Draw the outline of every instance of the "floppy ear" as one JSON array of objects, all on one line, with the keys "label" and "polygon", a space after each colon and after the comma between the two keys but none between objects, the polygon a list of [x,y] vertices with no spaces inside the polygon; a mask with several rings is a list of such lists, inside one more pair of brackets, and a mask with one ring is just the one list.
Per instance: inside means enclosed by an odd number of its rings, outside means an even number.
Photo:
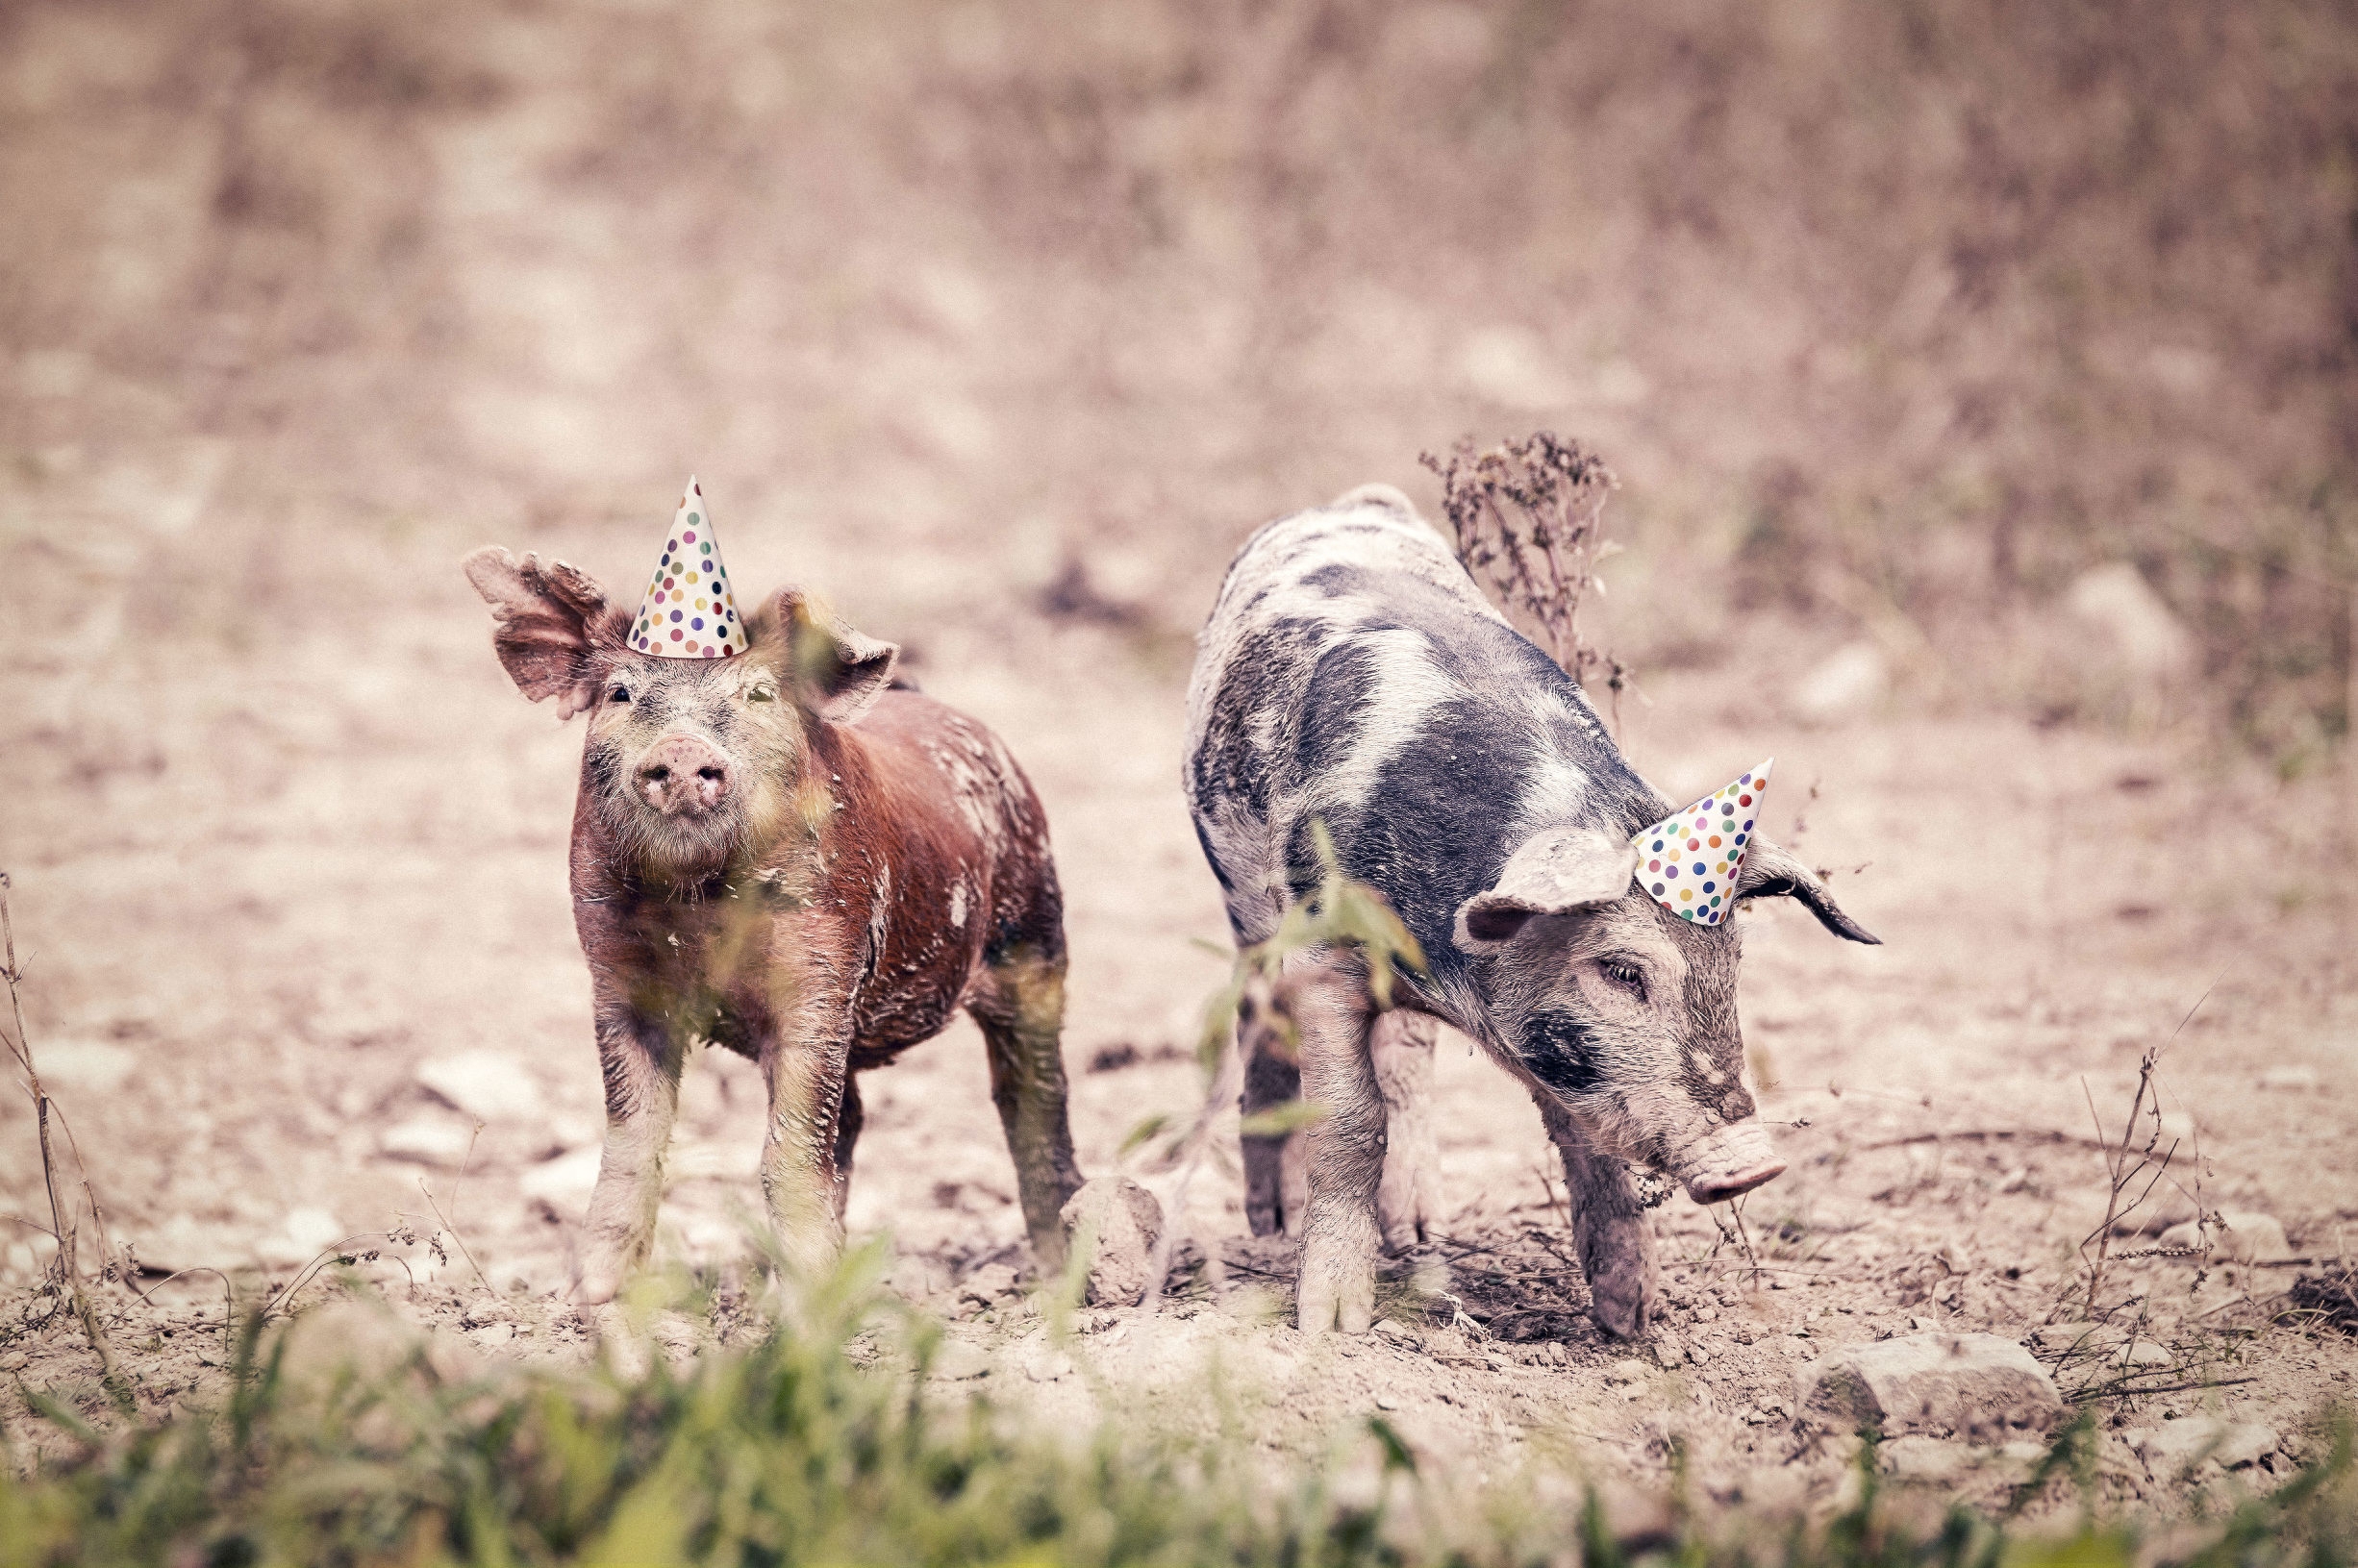
[{"label": "floppy ear", "polygon": [[555,695],[561,720],[590,707],[596,688],[587,668],[587,657],[593,647],[620,647],[625,617],[611,606],[602,587],[587,574],[561,560],[545,566],[530,552],[518,562],[502,547],[486,547],[468,556],[463,565],[470,583],[492,610],[495,653],[520,691],[533,702]]},{"label": "floppy ear", "polygon": [[1467,900],[1457,911],[1453,939],[1461,950],[1482,953],[1512,939],[1533,916],[1563,913],[1614,902],[1628,892],[1638,858],[1630,840],[1591,827],[1546,829],[1526,840],[1511,854],[1493,887]]},{"label": "floppy ear", "polygon": [[1851,941],[1881,946],[1879,938],[1867,932],[1842,910],[1822,883],[1794,856],[1756,834],[1751,839],[1735,892],[1738,904],[1756,897],[1790,896],[1804,904],[1827,930]]},{"label": "floppy ear", "polygon": [[865,636],[835,617],[830,610],[790,586],[774,593],[752,629],[763,638],[783,640],[786,676],[799,705],[823,720],[847,725],[856,721],[887,688],[899,652],[898,646]]}]

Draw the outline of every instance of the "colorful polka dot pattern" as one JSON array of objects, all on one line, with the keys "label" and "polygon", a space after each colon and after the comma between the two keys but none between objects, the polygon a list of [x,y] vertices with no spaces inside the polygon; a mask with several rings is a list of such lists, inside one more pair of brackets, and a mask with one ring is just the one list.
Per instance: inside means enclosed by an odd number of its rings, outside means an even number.
[{"label": "colorful polka dot pattern", "polygon": [[699,485],[691,476],[630,635],[630,647],[642,654],[684,659],[729,657],[746,651],[750,644],[740,620]]},{"label": "colorful polka dot pattern", "polygon": [[1703,925],[1722,924],[1733,912],[1735,886],[1750,843],[1774,759],[1769,759],[1732,784],[1643,830],[1633,841],[1640,852],[1638,881],[1656,901],[1682,918]]}]

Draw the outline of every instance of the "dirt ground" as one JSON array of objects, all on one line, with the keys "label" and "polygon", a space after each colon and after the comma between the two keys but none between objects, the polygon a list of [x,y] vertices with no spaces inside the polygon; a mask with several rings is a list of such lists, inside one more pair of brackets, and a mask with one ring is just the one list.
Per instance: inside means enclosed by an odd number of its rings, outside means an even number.
[{"label": "dirt ground", "polygon": [[[871,1079],[850,1213],[855,1233],[891,1237],[894,1286],[960,1318],[958,1342],[1006,1349],[990,1382],[1056,1402],[1141,1393],[1178,1423],[1215,1420],[1219,1394],[1258,1406],[1267,1441],[1315,1452],[1350,1417],[1386,1410],[1417,1447],[1486,1474],[1564,1446],[1589,1465],[1654,1472],[1683,1434],[1713,1490],[1784,1497],[1835,1486],[1840,1457],[1792,1457],[1794,1373],[1827,1347],[1932,1326],[2019,1335],[2086,1314],[2067,1302],[2105,1190],[2083,1094],[2117,1123],[2145,1046],[2169,1037],[2167,1110],[2199,1137],[2205,1206],[2274,1214],[2299,1256],[2340,1255],[2358,1180],[2346,1108],[2358,1083],[2345,903],[2301,861],[2338,809],[2332,779],[2291,789],[2149,743],[1900,714],[1810,733],[1757,724],[1716,680],[1668,682],[1627,722],[1627,747],[1673,788],[1701,792],[1731,757],[1778,752],[1771,823],[1826,865],[1884,948],[1836,943],[1797,909],[1748,913],[1743,1008],[1755,1076],[1793,1169],[1743,1206],[1757,1270],[1684,1198],[1658,1211],[1675,1309],[1651,1347],[1602,1343],[1579,1309],[1537,1113],[1491,1065],[1445,1044],[1439,1073],[1448,1234],[1421,1277],[1498,1332],[1438,1326],[1433,1296],[1405,1289],[1386,1335],[1308,1345],[1284,1325],[1285,1247],[1244,1238],[1238,1182],[1203,1180],[1194,1222],[1237,1266],[1159,1314],[1094,1312],[1076,1350],[1104,1383],[1075,1379],[1020,1296],[964,1302],[961,1287],[992,1262],[1022,1266],[1019,1221],[977,1038],[965,1023]],[[217,1268],[280,1286],[323,1246],[368,1252],[394,1303],[497,1354],[587,1355],[591,1333],[565,1303],[571,1236],[595,1168],[599,1092],[561,853],[578,736],[508,688],[445,544],[403,548],[397,579],[415,587],[345,643],[268,664],[176,650],[138,672],[30,671],[10,838],[36,1045],[109,1210],[110,1231],[151,1273]],[[1105,1173],[1142,1115],[1188,1110],[1202,1087],[1187,1047],[1221,962],[1199,947],[1222,927],[1176,790],[1182,683],[1161,649],[1025,613],[989,635],[913,636],[930,688],[1001,729],[1048,802],[1071,910],[1073,1119],[1085,1168]],[[2117,1264],[2101,1305],[2117,1317],[2144,1308],[2176,1382],[2229,1382],[2106,1406],[2131,1428],[2211,1408],[2270,1423],[2289,1463],[2324,1401],[2351,1396],[2351,1343],[2274,1317],[2292,1270]],[[762,1113],[752,1068],[713,1051],[691,1068],[663,1227],[665,1256],[708,1272],[743,1260]],[[215,1385],[221,1281],[200,1272],[139,1303],[109,1293],[144,1402],[201,1397]],[[92,1364],[69,1322],[28,1331],[37,1236],[21,1224],[8,1253],[9,1368],[33,1385],[95,1399]],[[9,1211],[41,1213],[29,1115],[11,1101],[0,1123]],[[1923,1461],[1944,1487],[2019,1475],[2019,1458],[1958,1473],[1946,1458]],[[646,531],[618,527],[583,553],[602,561]],[[2150,1481],[2124,1447],[2115,1481],[2133,1496]]]},{"label": "dirt ground", "polygon": [[[701,471],[740,595],[797,580],[905,649],[925,688],[998,729],[1046,801],[1068,906],[1073,1122],[1085,1169],[1111,1172],[1133,1127],[1200,1100],[1192,1048],[1225,931],[1176,785],[1189,644],[1233,545],[1265,517],[1381,479],[1434,503],[1415,456],[1464,432],[1561,424],[1619,464],[1634,548],[1606,574],[1645,681],[1620,726],[1637,765],[1682,799],[1773,753],[1768,830],[1822,866],[1882,948],[1836,942],[1795,908],[1747,912],[1743,1008],[1757,1089],[1792,1168],[1743,1204],[1741,1241],[1682,1197],[1658,1211],[1672,1311],[1648,1345],[1603,1343],[1585,1319],[1537,1113],[1497,1071],[1445,1038],[1439,1072],[1447,1238],[1397,1265],[1383,1332],[1306,1343],[1285,1325],[1287,1249],[1248,1239],[1233,1174],[1199,1181],[1192,1223],[1225,1261],[1157,1312],[1094,1310],[1062,1349],[1018,1288],[1020,1226],[977,1036],[965,1022],[866,1083],[851,1229],[891,1239],[892,1287],[956,1319],[944,1380],[1063,1411],[1116,1407],[1186,1431],[1230,1419],[1295,1455],[1379,1412],[1446,1476],[1501,1476],[1545,1458],[1658,1481],[1680,1450],[1713,1497],[1796,1503],[1836,1495],[1843,1456],[1796,1431],[1795,1373],[1840,1346],[1938,1328],[2021,1337],[2087,1318],[2082,1253],[2106,1201],[2090,1108],[2117,1133],[2145,1048],[2163,1040],[2167,1124],[2187,1153],[2145,1209],[2272,1215],[2292,1258],[2343,1258],[2358,1209],[2357,786],[2347,771],[2266,767],[2159,699],[2077,725],[2022,700],[2025,667],[2076,666],[2081,632],[2010,610],[1980,664],[1935,653],[1892,606],[1729,609],[1736,479],[1766,453],[1806,447],[1810,365],[1749,297],[1669,319],[1563,281],[1524,302],[1462,279],[1348,270],[1225,229],[1217,203],[1181,214],[1182,251],[1100,268],[1088,239],[991,226],[989,161],[952,162],[965,209],[891,178],[890,139],[847,120],[795,149],[801,226],[742,139],[654,111],[644,75],[721,69],[727,30],[633,66],[645,20],[566,29],[535,12],[448,35],[392,22],[357,67],[329,32],[235,43],[243,77],[138,9],[24,8],[12,16],[10,187],[50,203],[0,397],[0,817],[31,1037],[132,1278],[101,1292],[144,1408],[218,1394],[224,1275],[266,1290],[340,1249],[405,1312],[487,1357],[585,1357],[594,1334],[564,1299],[601,1127],[586,974],[570,928],[564,858],[580,735],[513,692],[457,560],[486,541],[564,557],[621,585],[642,571],[684,470]],[[2149,1345],[2134,1397],[2101,1397],[2108,1495],[2175,1507],[2187,1494],[2139,1442],[2170,1422],[2223,1413],[2270,1435],[2219,1487],[2266,1486],[2320,1447],[2314,1420],[2357,1396],[2358,1346],[2283,1308],[2301,1267],[2137,1257],[2110,1267],[2093,1352],[2040,1348],[2070,1392],[2119,1381],[2111,1332]],[[742,1278],[762,1115],[750,1067],[712,1052],[691,1066],[663,1218],[662,1256],[717,1281]],[[101,1405],[81,1332],[35,1292],[46,1211],[27,1104],[0,1095],[0,1372],[90,1410]],[[1926,1438],[1886,1457],[1927,1488],[1996,1497],[2026,1455]],[[1828,651],[1864,636],[1890,654],[1891,685],[1835,705],[1794,695]],[[852,37],[808,81],[732,76],[733,113],[818,102],[877,39]],[[344,71],[389,60],[405,93],[321,107]],[[1629,278],[1639,239],[1599,226],[1593,276]],[[723,170],[691,190],[659,176],[690,151]],[[1651,386],[1623,358],[1676,337]],[[1549,343],[1578,343],[1569,390],[1547,373]],[[715,1325],[671,1318],[661,1332],[684,1354]],[[1485,339],[1502,311],[1546,330]]]}]

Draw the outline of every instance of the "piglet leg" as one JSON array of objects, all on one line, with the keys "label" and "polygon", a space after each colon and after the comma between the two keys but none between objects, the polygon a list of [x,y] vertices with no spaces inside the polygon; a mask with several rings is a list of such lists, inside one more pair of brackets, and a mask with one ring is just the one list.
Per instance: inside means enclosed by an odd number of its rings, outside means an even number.
[{"label": "piglet leg", "polygon": [[1652,1230],[1623,1161],[1602,1154],[1552,1094],[1537,1093],[1534,1097],[1565,1167],[1575,1241],[1592,1295],[1591,1318],[1610,1336],[1631,1339],[1644,1334],[1655,1314],[1660,1282]]},{"label": "piglet leg", "polygon": [[843,1136],[848,1086],[849,1039],[822,1034],[817,1038],[782,1035],[766,1044],[762,1059],[768,1086],[770,1115],[759,1169],[765,1204],[785,1269],[795,1281],[814,1281],[826,1275],[840,1256],[843,1235],[842,1206],[848,1176],[839,1158],[849,1154],[849,1139]]},{"label": "piglet leg", "polygon": [[1283,986],[1298,1034],[1302,1098],[1325,1114],[1306,1132],[1307,1201],[1303,1219],[1296,1320],[1304,1332],[1366,1332],[1372,1321],[1375,1262],[1380,1237],[1375,1205],[1386,1150],[1385,1108],[1368,1049],[1370,1018],[1364,976],[1355,963],[1327,955],[1304,954],[1289,959]]},{"label": "piglet leg", "polygon": [[1061,1210],[1082,1184],[1069,1130],[1066,1082],[1061,1048],[1065,958],[1017,953],[992,965],[990,985],[970,1008],[987,1041],[992,1097],[1010,1149],[1029,1239],[1043,1274],[1062,1269],[1066,1258]]},{"label": "piglet leg", "polygon": [[597,1020],[597,1038],[604,1082],[608,1124],[599,1173],[589,1206],[576,1300],[591,1307],[612,1301],[626,1277],[645,1260],[652,1239],[663,1185],[663,1160],[675,1121],[684,1048],[660,1022],[637,1015],[618,1000],[600,999]]},{"label": "piglet leg", "polygon": [[1370,1055],[1386,1111],[1387,1148],[1376,1205],[1385,1246],[1395,1254],[1427,1241],[1440,1223],[1439,1153],[1432,1103],[1438,1023],[1428,1015],[1396,1008],[1377,1017],[1370,1032]]},{"label": "piglet leg", "polygon": [[[1299,1235],[1306,1192],[1301,1133],[1250,1133],[1241,1137],[1247,1223],[1254,1235]],[[1262,1015],[1249,992],[1236,1025],[1237,1044],[1244,1064],[1240,1111],[1247,1118],[1299,1099],[1301,1079],[1292,1044],[1273,1019]]]}]

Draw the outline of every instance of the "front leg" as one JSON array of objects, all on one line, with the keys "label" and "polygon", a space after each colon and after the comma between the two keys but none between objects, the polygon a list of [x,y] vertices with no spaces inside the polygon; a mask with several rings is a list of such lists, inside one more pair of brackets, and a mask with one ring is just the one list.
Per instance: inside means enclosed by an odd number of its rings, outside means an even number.
[{"label": "front leg", "polygon": [[663,1161],[675,1120],[685,1047],[660,1020],[641,1015],[620,997],[601,997],[597,1012],[597,1040],[604,1081],[607,1126],[599,1174],[590,1201],[576,1300],[592,1307],[613,1301],[624,1279],[646,1260],[663,1189]]},{"label": "front leg", "polygon": [[1622,1339],[1643,1336],[1655,1316],[1660,1281],[1652,1230],[1624,1162],[1600,1152],[1555,1097],[1542,1090],[1534,1093],[1550,1139],[1558,1147],[1565,1169],[1575,1241],[1592,1297],[1591,1317],[1609,1335]]},{"label": "front leg", "polygon": [[1297,1299],[1297,1325],[1313,1334],[1338,1327],[1345,1333],[1365,1333],[1372,1321],[1375,1261],[1380,1238],[1375,1206],[1386,1148],[1385,1108],[1370,1058],[1368,1036],[1371,1020],[1363,971],[1354,959],[1311,953],[1289,959],[1283,983],[1298,1036],[1302,1098],[1324,1113],[1306,1132],[1307,1198],[1303,1221]]},{"label": "front leg", "polygon": [[851,1008],[824,967],[799,962],[772,999],[774,1028],[764,1041],[759,1055],[768,1088],[768,1118],[760,1170],[765,1205],[787,1274],[808,1282],[825,1276],[840,1256],[844,1233],[843,1209],[851,1141],[844,1121],[847,1096],[853,1096],[848,1068],[852,1033]]}]

